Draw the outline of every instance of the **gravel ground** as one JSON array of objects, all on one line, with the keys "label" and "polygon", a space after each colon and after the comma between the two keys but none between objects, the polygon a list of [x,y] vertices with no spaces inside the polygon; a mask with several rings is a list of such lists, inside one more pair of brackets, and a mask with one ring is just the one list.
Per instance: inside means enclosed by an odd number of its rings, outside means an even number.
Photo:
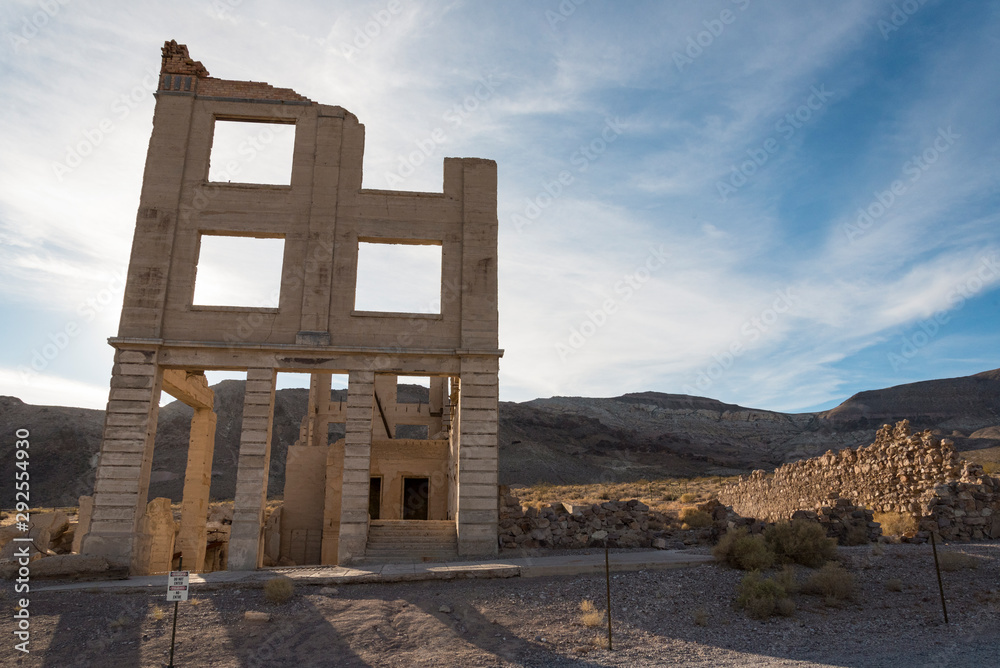
[{"label": "gravel ground", "polygon": [[[267,604],[261,589],[228,589],[194,594],[194,601],[180,604],[176,666],[618,666],[998,666],[1000,660],[1000,542],[942,546],[941,551],[963,551],[976,557],[978,568],[943,573],[951,624],[944,625],[930,546],[885,545],[881,555],[871,546],[840,548],[840,560],[857,579],[858,591],[853,601],[830,607],[819,597],[795,594],[795,614],[757,622],[734,608],[735,589],[743,574],[714,564],[686,569],[616,574],[612,580],[613,651],[606,650],[606,626],[585,627],[579,605],[585,598],[604,611],[605,583],[603,576],[353,585],[328,588],[297,586],[294,598],[284,605]],[[160,593],[38,592],[30,594],[31,655],[13,650],[12,615],[16,600],[9,582],[0,596],[0,605],[8,610],[0,624],[0,666],[165,666],[169,647],[172,609]],[[270,612],[270,621],[247,621],[246,611]],[[891,578],[902,581],[901,592],[885,586]],[[797,573],[801,581],[809,574],[804,568]]]}]

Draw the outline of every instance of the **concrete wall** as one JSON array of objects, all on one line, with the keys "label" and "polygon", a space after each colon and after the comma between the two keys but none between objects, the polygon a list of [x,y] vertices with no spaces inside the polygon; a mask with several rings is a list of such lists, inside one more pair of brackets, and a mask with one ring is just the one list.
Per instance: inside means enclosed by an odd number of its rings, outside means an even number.
[{"label": "concrete wall", "polygon": [[328,447],[292,445],[288,449],[285,467],[285,483],[280,531],[281,541],[279,557],[287,557],[299,565],[321,563],[321,549],[325,500],[327,491],[326,466],[328,455]]},{"label": "concrete wall", "polygon": [[371,476],[383,476],[380,519],[402,519],[403,506],[406,502],[403,492],[403,477],[425,477],[429,479],[428,520],[448,520],[448,442],[443,440],[392,439],[372,442]]},{"label": "concrete wall", "polygon": [[[365,128],[352,113],[264,83],[215,79],[202,64],[191,59],[185,46],[170,41],[163,46],[160,77],[118,335],[110,341],[116,350],[90,530],[80,550],[121,563],[131,563],[146,501],[161,386],[196,409],[212,409],[196,379],[205,369],[246,370],[247,378],[234,514],[228,553],[229,569],[260,567],[276,372],[311,372],[318,393],[331,373],[349,375],[348,400],[341,413],[317,402],[302,445],[323,443],[327,421],[345,421],[346,441],[326,462],[327,487],[340,483],[338,501],[323,500],[320,560],[363,559],[367,534],[367,502],[373,433],[388,424],[428,424],[451,442],[448,501],[443,512],[456,517],[461,555],[496,553],[497,388],[498,348],[497,269],[497,166],[492,160],[445,157],[441,193],[381,191],[361,188]],[[277,307],[251,308],[193,304],[202,236],[207,235],[282,238],[284,251]],[[360,242],[437,245],[443,255],[439,314],[366,312],[354,308]],[[208,181],[215,125],[221,119],[293,125],[295,135],[289,186]],[[374,410],[376,377],[407,375],[433,376],[436,401],[444,399],[445,378],[460,378],[468,393],[461,433],[444,433],[444,412],[456,409],[436,403],[422,409],[398,405],[376,424]],[[191,513],[203,503],[203,476],[212,459],[201,437],[192,446],[184,503]],[[184,522],[183,549],[200,556],[207,535],[196,523]],[[211,416],[202,412],[198,433],[208,433]],[[317,543],[306,535],[304,548],[314,559]],[[281,525],[296,532],[294,509]]]}]

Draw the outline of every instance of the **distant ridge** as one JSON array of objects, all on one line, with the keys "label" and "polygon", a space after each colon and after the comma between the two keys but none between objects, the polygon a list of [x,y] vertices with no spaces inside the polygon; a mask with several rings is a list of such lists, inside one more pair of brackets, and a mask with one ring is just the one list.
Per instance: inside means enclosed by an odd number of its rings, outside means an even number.
[{"label": "distant ridge", "polygon": [[[500,404],[500,479],[507,484],[602,482],[685,475],[722,475],[767,468],[834,449],[870,443],[880,425],[908,418],[915,429],[931,429],[954,440],[959,449],[979,449],[1000,446],[1000,373],[1000,368],[960,378],[925,381],[858,393],[831,410],[817,413],[786,414],[724,403],[711,398],[641,391],[612,398],[558,397]],[[78,496],[91,493],[104,416],[100,410],[29,405],[14,397],[0,397],[0,426],[8,435],[25,426],[32,431],[32,503],[40,505],[74,505]],[[149,496],[181,497],[191,409],[177,401],[161,407]],[[244,387],[243,381],[227,380],[214,386],[218,419],[211,491],[215,498],[232,498],[235,488]],[[276,392],[269,490],[271,497],[282,493],[286,448],[296,440],[309,395],[306,389],[289,389]],[[401,385],[400,398],[404,401],[427,401],[426,388]],[[12,461],[13,439],[0,442],[0,456]]]}]

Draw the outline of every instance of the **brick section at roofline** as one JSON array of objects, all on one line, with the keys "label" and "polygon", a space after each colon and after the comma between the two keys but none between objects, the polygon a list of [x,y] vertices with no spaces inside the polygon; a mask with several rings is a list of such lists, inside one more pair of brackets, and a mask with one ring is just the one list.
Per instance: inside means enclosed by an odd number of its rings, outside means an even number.
[{"label": "brick section at roofline", "polygon": [[198,96],[280,101],[292,101],[316,103],[288,88],[276,88],[264,82],[240,81],[233,81],[214,78],[201,78],[198,85]]},{"label": "brick section at roofline", "polygon": [[[209,77],[209,72],[201,63],[190,58],[187,46],[172,40],[164,45],[161,50],[161,74],[172,74],[194,76],[198,78],[197,85],[195,89],[200,96],[277,101],[290,101],[316,103],[288,88],[276,88],[264,82],[226,80]],[[193,89],[185,88],[185,92]]]}]

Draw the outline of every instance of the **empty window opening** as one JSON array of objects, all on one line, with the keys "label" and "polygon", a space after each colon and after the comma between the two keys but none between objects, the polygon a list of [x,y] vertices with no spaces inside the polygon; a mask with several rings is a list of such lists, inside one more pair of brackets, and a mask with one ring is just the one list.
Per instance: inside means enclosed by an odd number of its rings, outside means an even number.
[{"label": "empty window opening", "polygon": [[328,423],[328,442],[333,443],[346,437],[346,423],[342,422],[337,423],[335,422]]},{"label": "empty window opening", "polygon": [[355,309],[361,311],[392,312],[430,314],[440,313],[442,270],[442,246],[437,242],[416,242],[412,244],[382,243],[360,241],[358,251],[357,287],[355,301]]},{"label": "empty window opening", "polygon": [[277,391],[286,390],[304,390],[304,392],[289,393],[290,398],[294,394],[302,397],[307,401],[311,378],[311,374],[303,372],[277,372],[276,377],[275,386]]},{"label": "empty window opening", "polygon": [[410,376],[397,376],[397,403],[418,404],[425,404],[429,403],[429,399],[430,377]]},{"label": "empty window opening", "polygon": [[193,304],[205,306],[226,306],[260,308],[278,308],[281,281],[284,240],[280,238],[264,238],[202,234],[200,240]]},{"label": "empty window opening", "polygon": [[295,131],[295,125],[290,123],[236,121],[217,119],[214,124],[213,138],[208,179],[212,182],[283,185],[290,185]]},{"label": "empty window opening", "polygon": [[428,433],[428,425],[412,424],[398,424],[396,430],[395,438],[400,439],[411,439],[426,440],[429,438]]}]

